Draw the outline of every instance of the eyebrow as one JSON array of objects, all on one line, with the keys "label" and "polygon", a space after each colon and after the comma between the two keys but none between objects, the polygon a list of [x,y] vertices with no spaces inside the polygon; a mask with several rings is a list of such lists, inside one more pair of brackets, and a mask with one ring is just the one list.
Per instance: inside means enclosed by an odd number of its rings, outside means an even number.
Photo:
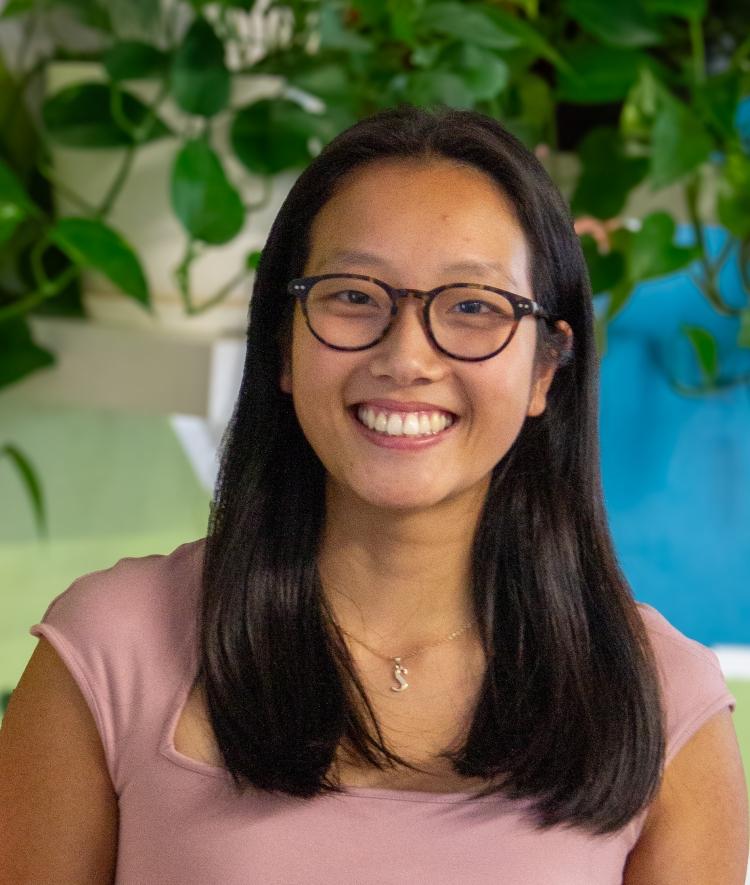
[{"label": "eyebrow", "polygon": [[[449,263],[442,266],[441,273],[498,273],[517,291],[522,288],[508,267],[497,261],[477,260],[468,259]],[[316,272],[320,272],[320,267],[333,263],[337,265],[351,266],[356,268],[365,265],[373,265],[386,270],[391,268],[390,262],[385,258],[370,252],[354,250],[337,250],[324,257],[317,267]]]}]

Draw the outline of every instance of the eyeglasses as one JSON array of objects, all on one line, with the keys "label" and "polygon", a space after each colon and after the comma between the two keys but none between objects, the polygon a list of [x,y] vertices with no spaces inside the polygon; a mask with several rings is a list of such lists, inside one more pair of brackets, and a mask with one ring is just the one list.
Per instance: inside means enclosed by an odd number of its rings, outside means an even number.
[{"label": "eyeglasses", "polygon": [[309,330],[320,342],[333,349],[343,351],[359,351],[373,347],[388,334],[398,310],[399,299],[412,296],[422,300],[425,326],[429,339],[439,351],[455,359],[467,361],[486,360],[500,353],[510,342],[522,317],[527,316],[553,321],[553,317],[532,300],[489,285],[473,283],[449,283],[428,291],[395,288],[376,278],[358,274],[324,274],[294,279],[288,284],[288,293],[298,299]]}]

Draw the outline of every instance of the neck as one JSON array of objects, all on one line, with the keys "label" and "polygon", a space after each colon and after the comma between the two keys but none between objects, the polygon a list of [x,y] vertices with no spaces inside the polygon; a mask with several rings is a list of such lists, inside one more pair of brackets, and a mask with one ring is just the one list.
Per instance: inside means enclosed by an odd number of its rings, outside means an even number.
[{"label": "neck", "polygon": [[419,512],[383,511],[329,486],[326,497],[326,522],[319,557],[319,566],[324,595],[338,625],[358,639],[387,654],[442,639],[474,618],[471,590],[471,547],[483,500],[462,497]]}]

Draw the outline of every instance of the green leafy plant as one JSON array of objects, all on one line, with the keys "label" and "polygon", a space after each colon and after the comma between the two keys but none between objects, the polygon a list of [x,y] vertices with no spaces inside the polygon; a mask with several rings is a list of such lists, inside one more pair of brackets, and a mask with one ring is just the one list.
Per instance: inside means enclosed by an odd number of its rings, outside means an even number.
[{"label": "green leafy plant", "polygon": [[[164,184],[185,236],[184,253],[174,272],[186,313],[210,310],[252,272],[259,255],[253,252],[210,294],[193,292],[192,269],[199,256],[238,237],[247,215],[265,203],[274,174],[300,169],[329,140],[360,117],[403,101],[474,108],[497,118],[540,154],[568,197],[579,226],[598,306],[598,343],[604,354],[609,329],[639,283],[686,267],[716,313],[738,320],[737,349],[750,348],[750,145],[737,124],[738,110],[750,92],[750,40],[741,11],[727,0],[714,3],[709,17],[705,0],[629,0],[621,3],[575,0],[271,0],[267,3],[193,0],[9,0],[0,24],[22,28],[20,58],[0,61],[0,307],[0,388],[54,362],[54,355],[34,343],[27,315],[57,312],[82,316],[79,273],[93,268],[146,311],[151,309],[149,282],[140,257],[109,219],[139,151],[158,139],[174,143],[171,174]],[[120,151],[120,163],[100,203],[91,205],[56,176],[50,159],[53,146]],[[693,392],[708,393],[738,381],[722,374],[722,357],[708,329],[684,328],[703,376]],[[620,221],[637,192],[678,195],[685,205],[694,245],[675,243],[677,213],[667,200],[631,226]],[[45,95],[39,109],[32,98],[50,63],[68,60],[97,62],[102,73]],[[277,78],[276,94],[243,102],[234,98],[238,82],[257,75]],[[717,280],[729,260],[738,262],[745,303],[728,303]],[[226,149],[246,175],[264,179],[266,196],[253,206],[242,199],[243,181],[231,170]],[[707,250],[706,226],[719,222],[729,234],[718,256]],[[57,218],[50,195],[54,187],[77,211],[73,217]],[[62,38],[62,20],[85,36],[85,50]],[[44,32],[50,53],[33,58],[28,47]],[[572,182],[560,174],[564,157],[573,158]],[[178,110],[180,122],[166,121],[165,102]],[[227,149],[218,143],[219,123],[229,130]]]},{"label": "green leafy plant", "polygon": [[46,511],[43,494],[36,472],[28,458],[14,445],[7,443],[0,446],[0,463],[6,457],[15,469],[26,491],[31,504],[37,532],[40,537],[47,537],[47,524]]}]

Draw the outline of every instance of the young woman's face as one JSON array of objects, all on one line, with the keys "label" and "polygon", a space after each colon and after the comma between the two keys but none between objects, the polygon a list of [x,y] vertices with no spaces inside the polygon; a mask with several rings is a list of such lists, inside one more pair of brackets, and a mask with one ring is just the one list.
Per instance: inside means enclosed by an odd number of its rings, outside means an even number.
[{"label": "young woman's face", "polygon": [[[291,393],[302,430],[328,472],[329,493],[353,496],[376,507],[401,510],[429,508],[457,498],[480,504],[484,500],[492,469],[509,450],[527,417],[542,414],[553,370],[532,376],[538,319],[523,317],[510,344],[496,356],[481,362],[458,361],[435,349],[425,331],[420,300],[402,298],[394,325],[384,339],[368,350],[347,353],[328,348],[310,333],[298,305],[294,315],[291,353],[279,382],[284,392]],[[381,161],[354,172],[314,219],[306,275],[343,272],[370,275],[397,287],[427,290],[451,282],[480,282],[533,298],[529,280],[527,243],[504,195],[490,179],[477,169],[444,162]],[[413,436],[387,432],[427,427],[422,416],[436,414],[450,416],[452,423],[435,434]],[[366,427],[357,416],[362,405],[385,417],[386,432]]]}]

